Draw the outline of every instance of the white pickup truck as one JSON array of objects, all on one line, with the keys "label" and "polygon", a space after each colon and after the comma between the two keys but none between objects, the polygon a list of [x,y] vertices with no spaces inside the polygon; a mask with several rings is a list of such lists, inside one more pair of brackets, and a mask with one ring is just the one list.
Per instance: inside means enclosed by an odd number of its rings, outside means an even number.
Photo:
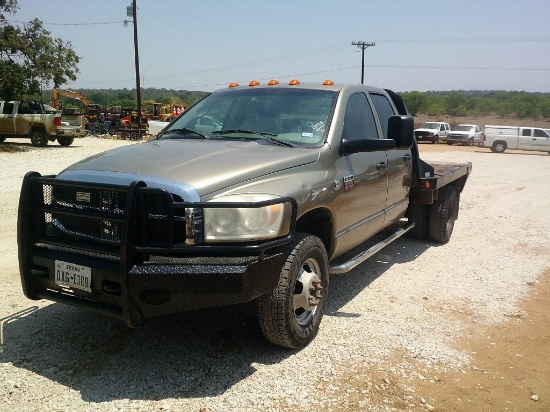
[{"label": "white pickup truck", "polygon": [[460,124],[447,134],[447,139],[446,141],[448,145],[452,145],[456,143],[463,145],[467,145],[471,146],[475,144],[480,144],[482,136],[481,128],[477,125],[473,124]]},{"label": "white pickup truck", "polygon": [[501,153],[508,149],[535,151],[547,151],[550,155],[550,133],[546,130],[541,128],[529,127],[495,126],[485,125],[481,145],[485,147],[489,147],[492,152]]},{"label": "white pickup truck", "polygon": [[441,141],[447,141],[447,134],[451,131],[449,123],[443,122],[424,122],[419,128],[414,130],[414,133],[417,141],[429,141],[434,144],[438,143]]},{"label": "white pickup truck", "polygon": [[53,141],[57,140],[61,146],[68,146],[72,144],[75,138],[85,136],[85,131],[83,127],[72,125],[68,122],[63,120],[60,113],[54,109],[46,107],[43,103],[36,102],[0,101],[0,142],[11,137],[29,137],[33,146],[42,147],[47,145],[48,141]]}]

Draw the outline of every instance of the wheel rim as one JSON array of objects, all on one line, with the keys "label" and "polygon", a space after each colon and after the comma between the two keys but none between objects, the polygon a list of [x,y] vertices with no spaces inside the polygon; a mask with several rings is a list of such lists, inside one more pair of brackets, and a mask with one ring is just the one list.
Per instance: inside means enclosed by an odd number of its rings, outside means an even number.
[{"label": "wheel rim", "polygon": [[495,150],[498,152],[500,152],[504,151],[504,145],[500,143],[495,146]]},{"label": "wheel rim", "polygon": [[322,297],[321,292],[323,288],[319,277],[320,269],[319,263],[314,259],[310,258],[303,263],[297,278],[295,285],[295,289],[293,299],[293,304],[295,316],[297,321],[300,325],[304,326],[310,323],[316,311]]}]

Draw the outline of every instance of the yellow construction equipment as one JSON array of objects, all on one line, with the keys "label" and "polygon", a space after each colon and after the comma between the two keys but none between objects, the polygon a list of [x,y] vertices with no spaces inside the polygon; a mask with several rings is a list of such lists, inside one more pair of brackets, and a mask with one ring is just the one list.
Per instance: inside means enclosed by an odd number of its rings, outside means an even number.
[{"label": "yellow construction equipment", "polygon": [[80,101],[83,106],[83,113],[85,113],[87,108],[90,104],[88,99],[84,96],[74,91],[70,90],[60,90],[56,88],[52,88],[52,106],[57,110],[62,110],[62,104],[59,100],[60,96],[68,97]]}]

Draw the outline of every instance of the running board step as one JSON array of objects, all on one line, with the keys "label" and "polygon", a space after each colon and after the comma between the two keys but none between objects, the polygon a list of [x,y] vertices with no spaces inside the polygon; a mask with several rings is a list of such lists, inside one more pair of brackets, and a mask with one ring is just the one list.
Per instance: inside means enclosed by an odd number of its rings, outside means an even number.
[{"label": "running board step", "polygon": [[389,236],[383,240],[366,250],[360,253],[345,263],[335,266],[329,266],[329,272],[331,274],[338,275],[346,273],[351,270],[388,245],[405,234],[414,227],[414,223],[412,222],[399,228]]}]

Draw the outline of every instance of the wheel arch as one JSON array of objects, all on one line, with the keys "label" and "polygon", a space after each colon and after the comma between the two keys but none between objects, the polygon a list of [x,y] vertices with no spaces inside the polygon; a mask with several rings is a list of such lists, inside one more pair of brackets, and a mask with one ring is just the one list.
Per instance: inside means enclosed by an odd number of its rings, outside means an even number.
[{"label": "wheel arch", "polygon": [[328,208],[320,207],[308,211],[299,217],[296,224],[296,232],[307,233],[318,237],[323,243],[327,252],[329,255],[333,246],[333,233],[334,221],[332,212]]}]

